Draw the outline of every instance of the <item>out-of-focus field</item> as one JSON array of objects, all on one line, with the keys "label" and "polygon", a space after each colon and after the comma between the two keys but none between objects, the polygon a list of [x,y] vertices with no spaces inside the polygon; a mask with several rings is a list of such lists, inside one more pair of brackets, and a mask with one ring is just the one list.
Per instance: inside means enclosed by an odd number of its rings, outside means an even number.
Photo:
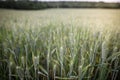
[{"label": "out-of-focus field", "polygon": [[10,80],[14,79],[29,80],[39,80],[37,79],[46,80],[62,80],[60,79],[67,80],[65,79],[72,80],[117,80],[120,73],[120,9],[52,9],[27,11],[17,10],[12,10],[0,9],[0,52],[1,50],[0,59],[0,79]]},{"label": "out-of-focus field", "polygon": [[85,26],[83,25],[88,26],[98,27],[104,26],[108,27],[110,26],[115,27],[120,25],[120,10],[118,9],[52,9],[37,11],[21,11],[17,10],[19,11],[11,10],[2,10],[1,8],[0,13],[0,18],[1,22],[7,19],[8,20],[4,22],[8,23],[11,22],[15,20],[17,21],[17,25],[18,24],[20,23],[21,25],[25,23],[25,21],[28,21],[29,23],[29,25],[42,26],[50,24],[50,23],[55,24],[60,24],[62,23],[67,25],[68,26],[72,24],[72,25],[79,26]]}]

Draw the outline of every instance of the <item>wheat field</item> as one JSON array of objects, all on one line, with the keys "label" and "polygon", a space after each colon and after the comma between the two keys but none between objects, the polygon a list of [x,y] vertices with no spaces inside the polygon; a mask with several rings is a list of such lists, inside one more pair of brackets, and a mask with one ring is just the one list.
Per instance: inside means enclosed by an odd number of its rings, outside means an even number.
[{"label": "wheat field", "polygon": [[14,10],[0,9],[0,80],[119,80],[120,70],[120,9],[65,9],[56,9],[34,10],[30,10],[26,11],[22,10]]}]

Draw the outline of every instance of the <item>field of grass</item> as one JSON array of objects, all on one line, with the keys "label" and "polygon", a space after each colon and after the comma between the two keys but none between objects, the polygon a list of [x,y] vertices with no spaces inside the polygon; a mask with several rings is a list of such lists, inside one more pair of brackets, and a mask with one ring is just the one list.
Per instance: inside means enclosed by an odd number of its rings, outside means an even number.
[{"label": "field of grass", "polygon": [[120,9],[51,9],[32,11],[28,11],[10,10],[0,9],[0,80],[119,80],[120,70]]}]

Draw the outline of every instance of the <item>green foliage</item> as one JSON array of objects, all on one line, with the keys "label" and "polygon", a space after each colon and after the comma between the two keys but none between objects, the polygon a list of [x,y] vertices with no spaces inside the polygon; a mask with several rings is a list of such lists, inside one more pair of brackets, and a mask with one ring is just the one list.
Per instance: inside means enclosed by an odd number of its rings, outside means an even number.
[{"label": "green foliage", "polygon": [[59,2],[44,2],[36,1],[22,0],[24,1],[20,0],[21,1],[17,0],[19,1],[9,0],[7,1],[0,1],[0,8],[16,9],[34,10],[42,9],[51,8],[120,8],[120,3],[111,3],[97,2],[63,2],[65,1],[61,2],[63,1]]},{"label": "green foliage", "polygon": [[0,7],[3,8],[16,9],[21,9],[25,10],[23,9],[28,10],[32,10],[30,9],[34,10],[47,8],[46,4],[44,2],[40,2],[32,1],[34,2],[28,1],[0,1]]}]

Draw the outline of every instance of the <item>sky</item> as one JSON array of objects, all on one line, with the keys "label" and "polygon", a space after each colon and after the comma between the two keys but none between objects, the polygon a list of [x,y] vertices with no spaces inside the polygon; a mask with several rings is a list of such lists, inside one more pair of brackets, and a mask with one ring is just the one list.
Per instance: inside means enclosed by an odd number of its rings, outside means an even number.
[{"label": "sky", "polygon": [[88,1],[97,2],[101,1],[106,2],[120,2],[120,0],[38,0],[41,1]]}]

